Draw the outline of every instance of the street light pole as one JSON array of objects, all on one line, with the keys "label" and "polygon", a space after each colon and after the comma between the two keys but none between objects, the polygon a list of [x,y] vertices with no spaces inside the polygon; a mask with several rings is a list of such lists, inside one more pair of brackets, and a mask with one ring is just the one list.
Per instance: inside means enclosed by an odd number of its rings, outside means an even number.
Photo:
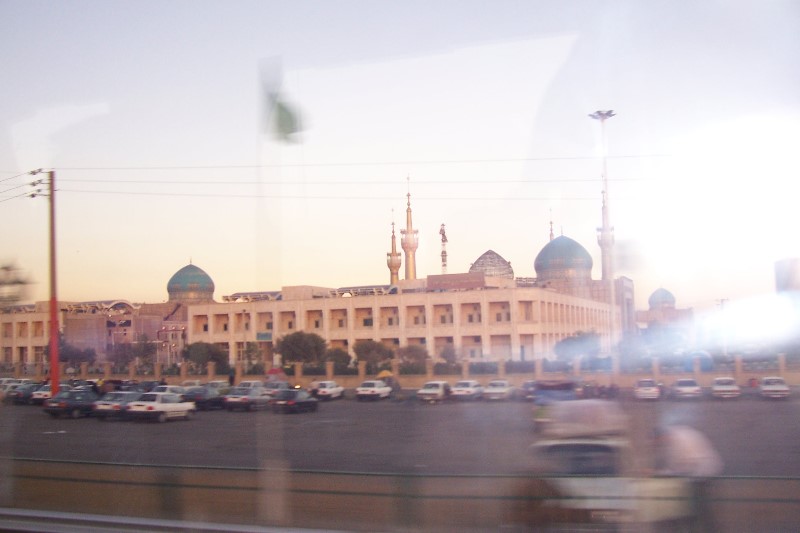
[{"label": "street light pole", "polygon": [[610,223],[609,190],[607,168],[607,146],[605,130],[605,121],[616,115],[613,110],[599,110],[587,115],[591,118],[600,122],[601,128],[602,172],[602,227],[598,229],[598,243],[601,249],[602,271],[602,280],[606,282],[609,302],[610,306],[609,347],[612,352],[616,342],[616,300],[614,278],[613,247],[614,241],[613,228]]}]

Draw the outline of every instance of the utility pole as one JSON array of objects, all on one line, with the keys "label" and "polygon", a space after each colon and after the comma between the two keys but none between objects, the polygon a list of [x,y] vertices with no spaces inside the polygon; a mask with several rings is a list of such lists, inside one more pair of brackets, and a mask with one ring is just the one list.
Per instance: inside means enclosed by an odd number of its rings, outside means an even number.
[{"label": "utility pole", "polygon": [[[55,396],[59,389],[60,370],[59,365],[59,323],[57,293],[56,254],[55,198],[55,171],[47,171],[49,188],[47,195],[36,191],[29,196],[33,197],[45,195],[49,197],[49,240],[50,300],[49,304],[50,332],[49,342],[50,362],[50,378],[51,396]],[[41,169],[30,171],[31,176],[45,172]],[[42,180],[38,180],[31,185],[39,185]]]}]

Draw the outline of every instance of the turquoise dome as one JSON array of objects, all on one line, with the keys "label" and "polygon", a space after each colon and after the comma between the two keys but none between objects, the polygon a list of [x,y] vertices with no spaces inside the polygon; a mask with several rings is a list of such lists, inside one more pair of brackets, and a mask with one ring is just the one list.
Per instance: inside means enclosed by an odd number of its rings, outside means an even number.
[{"label": "turquoise dome", "polygon": [[189,264],[178,271],[172,276],[168,283],[167,287],[170,301],[206,301],[213,300],[213,293],[215,289],[214,282],[207,273],[195,265]]},{"label": "turquoise dome", "polygon": [[534,268],[539,278],[549,278],[551,273],[567,271],[578,271],[590,273],[593,266],[593,259],[586,249],[573,239],[562,235],[551,240],[548,244],[544,246],[535,259]]},{"label": "turquoise dome", "polygon": [[673,294],[670,291],[660,288],[652,293],[648,300],[650,310],[662,308],[675,308],[676,300]]}]

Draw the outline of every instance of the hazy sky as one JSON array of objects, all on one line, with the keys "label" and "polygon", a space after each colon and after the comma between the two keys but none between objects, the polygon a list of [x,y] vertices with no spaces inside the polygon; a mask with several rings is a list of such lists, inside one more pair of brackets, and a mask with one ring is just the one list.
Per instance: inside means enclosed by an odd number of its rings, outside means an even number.
[{"label": "hazy sky", "polygon": [[[216,296],[302,284],[334,287],[387,283],[392,220],[404,227],[406,194],[410,189],[415,227],[419,232],[417,277],[441,273],[439,224],[447,226],[449,273],[463,272],[490,248],[511,262],[517,276],[535,276],[532,262],[548,240],[549,226],[581,243],[595,258],[594,278],[601,276],[596,231],[601,222],[601,131],[588,113],[611,108],[619,115],[606,122],[611,217],[619,248],[627,253],[617,273],[634,279],[639,309],[659,286],[672,291],[680,307],[704,307],[774,291],[774,261],[800,255],[797,206],[800,189],[800,4],[796,1],[453,1],[147,2],[97,1],[49,2],[0,0],[0,262],[13,262],[34,281],[28,301],[48,299],[47,198],[24,198],[32,177],[20,174],[36,168],[56,168],[60,300],[127,299],[136,302],[164,302],[168,278],[191,261],[215,279]],[[264,85],[280,82],[285,98],[300,111],[304,128],[296,143],[283,145],[263,136]]]}]

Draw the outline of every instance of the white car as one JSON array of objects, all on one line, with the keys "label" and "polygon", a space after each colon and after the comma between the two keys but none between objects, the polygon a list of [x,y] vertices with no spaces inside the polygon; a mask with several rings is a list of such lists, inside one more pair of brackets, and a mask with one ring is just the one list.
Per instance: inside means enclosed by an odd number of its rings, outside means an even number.
[{"label": "white car", "polygon": [[422,401],[433,403],[444,401],[451,395],[451,386],[445,381],[431,381],[425,383],[422,388],[417,391],[417,398]]},{"label": "white car", "polygon": [[493,380],[488,383],[483,392],[483,398],[490,400],[509,400],[513,398],[515,393],[514,387],[506,380]]},{"label": "white car", "polygon": [[641,379],[636,382],[634,389],[634,398],[641,400],[657,400],[661,398],[661,389],[656,381],[652,379]]},{"label": "white car", "polygon": [[168,392],[149,392],[143,394],[138,400],[128,404],[127,413],[129,417],[135,420],[140,419],[156,420],[163,423],[170,419],[181,419],[188,420],[193,418],[196,410],[195,403],[183,401],[181,395]]},{"label": "white car", "polygon": [[737,398],[741,395],[741,391],[734,378],[730,377],[716,377],[713,382],[711,393],[714,398]]},{"label": "white car", "polygon": [[674,399],[687,399],[700,398],[703,393],[702,389],[694,379],[690,378],[677,379],[672,387],[671,394]]},{"label": "white car", "polygon": [[342,399],[344,392],[344,388],[335,381],[321,381],[316,384],[316,397],[321,400]]},{"label": "white car", "polygon": [[[31,403],[37,405],[43,405],[45,401],[52,397],[51,386],[50,384],[46,384],[41,387],[32,393],[31,398]],[[59,391],[69,390],[72,388],[68,385],[60,384],[59,387]]]},{"label": "white car", "polygon": [[356,397],[359,401],[368,399],[373,400],[387,399],[390,397],[392,390],[383,380],[369,380],[361,383],[361,385],[356,388]]},{"label": "white car", "polygon": [[185,393],[186,389],[182,386],[170,385],[159,385],[155,387],[149,392],[167,392],[180,395]]},{"label": "white car", "polygon": [[762,378],[759,389],[759,393],[763,398],[778,399],[788,398],[790,394],[790,390],[784,379],[781,377],[771,376]]},{"label": "white car", "polygon": [[484,390],[483,386],[478,381],[472,380],[463,380],[456,382],[452,389],[452,396],[454,399],[465,400],[477,400],[482,398]]},{"label": "white car", "polygon": [[262,385],[266,395],[272,399],[279,391],[283,390],[287,390],[291,388],[288,382],[282,381],[270,381]]}]

